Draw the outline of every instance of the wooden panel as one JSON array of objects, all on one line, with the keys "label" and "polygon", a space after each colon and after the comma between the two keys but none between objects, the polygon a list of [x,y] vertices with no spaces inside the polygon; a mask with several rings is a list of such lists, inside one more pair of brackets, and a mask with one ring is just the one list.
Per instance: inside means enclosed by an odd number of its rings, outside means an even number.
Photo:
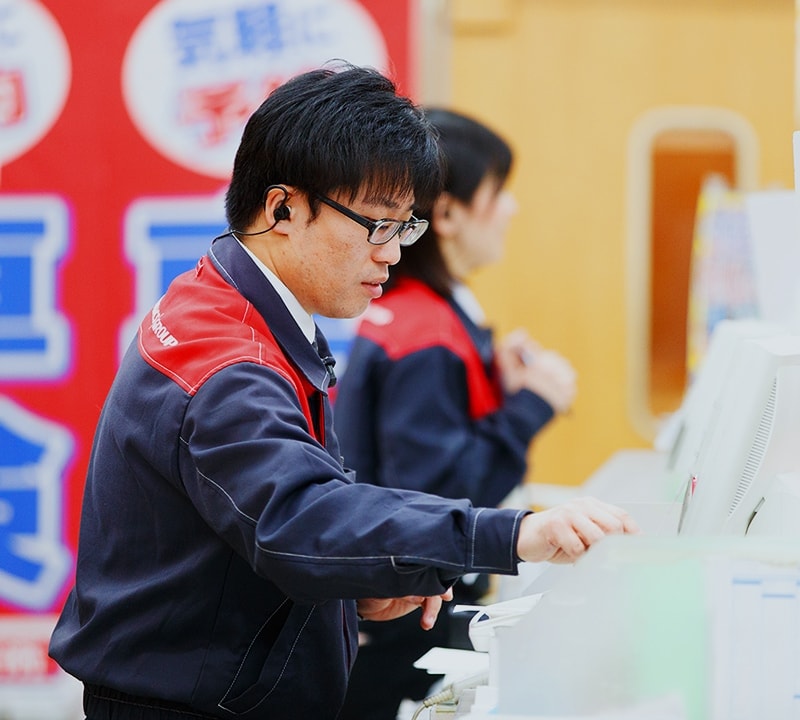
[{"label": "wooden panel", "polygon": [[[571,417],[555,422],[535,443],[531,479],[571,484],[579,483],[614,451],[624,447],[647,446],[653,441],[635,426],[629,409],[628,324],[627,224],[628,154],[632,130],[644,113],[664,107],[709,106],[735,113],[751,124],[759,145],[757,184],[793,186],[791,138],[794,129],[795,0],[679,0],[513,0],[502,8],[511,10],[511,22],[491,32],[476,32],[472,26],[453,23],[452,105],[502,130],[516,148],[516,164],[511,184],[521,208],[513,221],[503,262],[481,273],[472,283],[497,330],[504,333],[521,324],[543,342],[570,357],[579,372],[579,395]],[[493,11],[487,0],[452,0],[454,12]]]},{"label": "wooden panel", "polygon": [[698,194],[704,179],[711,174],[722,175],[730,186],[734,181],[735,160],[733,139],[719,132],[694,130],[690,131],[670,131],[657,138],[653,151],[652,235],[651,239],[650,408],[657,415],[676,410],[685,390],[687,376],[686,363],[688,300],[691,256]]}]

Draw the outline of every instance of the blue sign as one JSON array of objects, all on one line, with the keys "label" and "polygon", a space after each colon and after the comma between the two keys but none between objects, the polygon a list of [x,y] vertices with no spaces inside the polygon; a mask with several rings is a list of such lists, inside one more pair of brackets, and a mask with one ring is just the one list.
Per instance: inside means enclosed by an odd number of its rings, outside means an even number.
[{"label": "blue sign", "polygon": [[63,503],[61,481],[65,467],[74,450],[71,436],[64,428],[31,413],[7,398],[0,396],[0,599],[27,609],[36,610],[49,609],[56,600],[71,567],[71,558],[62,536]]},{"label": "blue sign", "polygon": [[69,246],[68,210],[64,201],[58,197],[46,195],[3,195],[0,199],[0,379],[44,379],[61,377],[68,368],[70,353],[70,333],[68,321],[56,306],[57,264]]}]

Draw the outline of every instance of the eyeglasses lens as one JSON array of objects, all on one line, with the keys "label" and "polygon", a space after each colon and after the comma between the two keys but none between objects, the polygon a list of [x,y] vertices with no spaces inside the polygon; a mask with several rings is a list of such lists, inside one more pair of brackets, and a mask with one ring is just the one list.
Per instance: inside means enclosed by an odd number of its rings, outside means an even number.
[{"label": "eyeglasses lens", "polygon": [[384,244],[390,241],[398,232],[401,229],[402,223],[398,221],[386,220],[376,221],[369,238],[369,241],[374,244]]},{"label": "eyeglasses lens", "polygon": [[406,225],[400,232],[400,242],[401,246],[409,246],[416,242],[424,233],[428,227],[428,222],[425,220],[415,220],[411,223]]}]

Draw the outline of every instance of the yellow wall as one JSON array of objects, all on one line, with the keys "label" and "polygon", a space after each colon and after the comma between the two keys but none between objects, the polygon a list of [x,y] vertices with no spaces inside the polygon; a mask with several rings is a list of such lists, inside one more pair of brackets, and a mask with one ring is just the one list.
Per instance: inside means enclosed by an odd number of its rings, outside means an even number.
[{"label": "yellow wall", "polygon": [[498,128],[515,145],[517,164],[511,184],[521,208],[514,221],[504,261],[476,277],[474,286],[500,333],[522,324],[544,343],[570,356],[579,373],[579,396],[573,413],[547,430],[534,447],[532,480],[568,484],[580,483],[617,448],[649,446],[649,441],[636,432],[628,414],[626,392],[626,183],[627,145],[632,127],[643,112],[665,105],[712,105],[739,113],[753,126],[759,142],[758,185],[793,185],[792,156],[795,6],[793,0],[463,0],[452,0],[452,83],[450,104]]}]

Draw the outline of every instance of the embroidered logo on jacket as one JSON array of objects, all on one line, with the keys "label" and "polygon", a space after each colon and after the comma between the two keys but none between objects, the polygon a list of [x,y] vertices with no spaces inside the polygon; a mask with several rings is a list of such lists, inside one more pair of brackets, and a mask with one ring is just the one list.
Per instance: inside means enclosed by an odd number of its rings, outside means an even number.
[{"label": "embroidered logo on jacket", "polygon": [[152,331],[161,343],[166,347],[176,346],[179,342],[172,334],[163,323],[161,319],[160,304],[160,299],[154,306],[151,313],[151,323],[150,327]]}]

